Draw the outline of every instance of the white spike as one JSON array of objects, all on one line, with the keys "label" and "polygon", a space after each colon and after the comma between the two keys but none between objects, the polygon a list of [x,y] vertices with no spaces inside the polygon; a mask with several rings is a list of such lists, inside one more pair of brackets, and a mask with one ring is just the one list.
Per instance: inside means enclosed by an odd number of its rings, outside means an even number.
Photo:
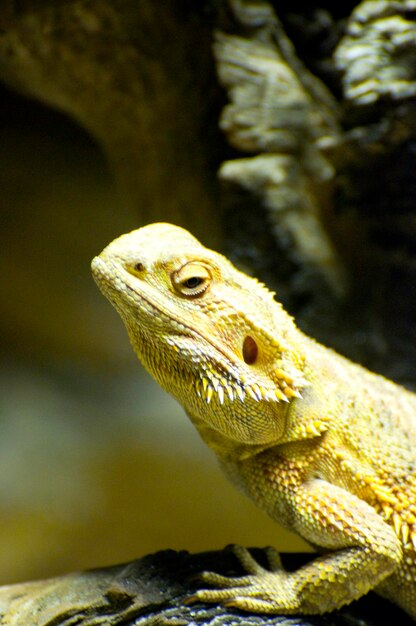
[{"label": "white spike", "polygon": [[202,385],[201,380],[198,379],[195,386],[198,397],[202,398],[201,387]]},{"label": "white spike", "polygon": [[252,399],[256,401],[260,401],[259,400],[258,396],[252,386],[248,385],[245,389]]},{"label": "white spike", "polygon": [[262,400],[262,393],[260,388],[258,384],[256,383],[255,382],[252,386],[252,388],[257,397],[257,400],[260,401]]},{"label": "white spike", "polygon": [[283,402],[289,403],[290,401],[288,397],[282,392],[281,392],[280,396],[279,396]]},{"label": "white spike", "polygon": [[275,400],[275,396],[272,391],[268,389],[265,393],[264,398],[267,401],[273,401]]},{"label": "white spike", "polygon": [[209,404],[212,398],[214,392],[213,388],[209,385],[208,384],[206,391],[206,403]]}]

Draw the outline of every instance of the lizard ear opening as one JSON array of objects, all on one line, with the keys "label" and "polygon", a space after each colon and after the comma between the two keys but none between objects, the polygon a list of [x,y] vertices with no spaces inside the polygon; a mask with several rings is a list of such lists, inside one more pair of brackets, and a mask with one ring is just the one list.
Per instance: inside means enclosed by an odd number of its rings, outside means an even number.
[{"label": "lizard ear opening", "polygon": [[250,336],[246,336],[244,340],[242,350],[244,362],[249,365],[254,364],[257,359],[258,353],[258,346],[255,340]]}]

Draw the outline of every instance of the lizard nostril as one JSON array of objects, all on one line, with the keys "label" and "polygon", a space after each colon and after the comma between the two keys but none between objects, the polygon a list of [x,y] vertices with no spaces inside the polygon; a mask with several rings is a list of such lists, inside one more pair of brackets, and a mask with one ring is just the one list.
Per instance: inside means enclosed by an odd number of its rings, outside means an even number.
[{"label": "lizard nostril", "polygon": [[258,354],[258,347],[256,341],[250,336],[248,336],[244,339],[242,353],[243,351],[243,356],[245,363],[251,365],[256,361]]}]

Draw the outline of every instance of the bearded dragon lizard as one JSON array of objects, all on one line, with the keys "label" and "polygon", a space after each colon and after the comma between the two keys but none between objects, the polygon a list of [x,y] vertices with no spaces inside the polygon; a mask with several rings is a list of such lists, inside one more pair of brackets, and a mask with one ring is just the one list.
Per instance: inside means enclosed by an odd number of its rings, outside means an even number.
[{"label": "bearded dragon lizard", "polygon": [[207,571],[201,575],[210,588],[198,590],[191,600],[218,602],[252,612],[295,614],[320,614],[342,607],[372,589],[397,603],[416,620],[416,395],[346,359],[303,334],[265,286],[234,267],[223,255],[208,249],[183,228],[159,222],[141,228],[112,241],[92,263],[94,279],[123,319],[135,352],[151,375],[181,403],[205,442],[215,452],[230,479],[280,524],[290,528],[318,549],[322,554],[293,573],[282,570],[277,551],[268,548],[269,569],[262,568],[244,547],[233,548],[248,575],[231,578]]}]

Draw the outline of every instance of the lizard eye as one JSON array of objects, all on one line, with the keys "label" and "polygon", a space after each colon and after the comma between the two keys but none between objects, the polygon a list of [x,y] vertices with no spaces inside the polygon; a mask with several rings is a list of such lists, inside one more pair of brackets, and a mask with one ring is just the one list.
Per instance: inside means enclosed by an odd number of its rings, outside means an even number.
[{"label": "lizard eye", "polygon": [[206,266],[196,262],[190,262],[181,267],[178,271],[174,272],[172,276],[172,284],[177,291],[183,295],[190,297],[200,296],[206,291],[209,286],[211,279],[211,275]]}]

